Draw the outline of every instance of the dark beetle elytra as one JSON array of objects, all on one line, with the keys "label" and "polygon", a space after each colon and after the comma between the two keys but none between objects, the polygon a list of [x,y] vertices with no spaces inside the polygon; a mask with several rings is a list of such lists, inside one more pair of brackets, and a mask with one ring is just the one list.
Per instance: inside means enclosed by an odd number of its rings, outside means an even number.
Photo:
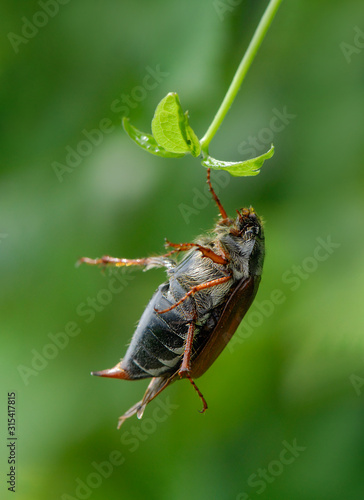
[{"label": "dark beetle elytra", "polygon": [[[127,259],[105,256],[99,259],[82,258],[79,262],[95,265],[120,266],[144,266],[146,270],[155,267],[165,267],[169,279],[159,286],[143,313],[124,358],[114,368],[92,373],[99,376],[133,380],[153,377],[142,400],[129,409],[119,420],[118,429],[125,419],[136,413],[138,418],[142,417],[146,405],[171,383],[180,377],[189,379],[203,402],[203,413],[207,408],[207,403],[193,380],[202,375],[217,358],[231,338],[255,297],[259,285],[264,258],[264,236],[261,222],[253,208],[238,210],[236,220],[228,217],[212,187],[208,169],[207,180],[210,191],[219,209],[221,218],[208,236],[201,236],[193,243],[165,244],[173,250],[161,256],[138,259]],[[181,252],[187,252],[179,263],[175,257]]]}]

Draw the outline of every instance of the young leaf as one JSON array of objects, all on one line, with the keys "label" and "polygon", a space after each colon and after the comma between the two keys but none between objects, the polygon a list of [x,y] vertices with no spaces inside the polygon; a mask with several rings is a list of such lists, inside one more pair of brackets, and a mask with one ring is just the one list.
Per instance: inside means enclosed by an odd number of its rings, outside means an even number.
[{"label": "young leaf", "polygon": [[152,122],[152,132],[155,139],[159,145],[167,151],[181,154],[190,153],[197,157],[200,152],[200,147],[199,142],[188,122],[187,114],[185,115],[182,110],[177,93],[169,93],[166,97],[161,100],[156,109]]},{"label": "young leaf", "polygon": [[140,131],[132,125],[130,123],[128,118],[124,117],[122,122],[124,129],[131,139],[138,145],[143,149],[148,152],[155,155],[166,158],[175,158],[184,156],[184,153],[174,153],[166,150],[156,142],[155,138],[150,134],[145,133]]},{"label": "young leaf", "polygon": [[228,162],[217,160],[209,156],[208,156],[202,160],[201,164],[207,168],[210,167],[217,170],[224,170],[228,171],[231,175],[236,176],[253,176],[258,174],[265,160],[272,157],[274,153],[274,147],[272,144],[271,148],[264,154],[258,157],[250,159],[245,161],[239,162]]},{"label": "young leaf", "polygon": [[186,110],[185,115],[185,130],[187,139],[187,143],[189,147],[189,150],[192,155],[192,156],[197,157],[200,155],[201,151],[201,146],[199,141],[195,133],[191,127],[190,128],[188,117],[188,113]]}]

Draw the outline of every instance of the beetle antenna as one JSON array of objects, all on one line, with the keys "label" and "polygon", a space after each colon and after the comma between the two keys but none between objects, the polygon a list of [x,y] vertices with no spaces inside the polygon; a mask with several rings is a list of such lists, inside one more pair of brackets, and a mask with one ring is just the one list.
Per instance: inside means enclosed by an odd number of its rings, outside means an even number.
[{"label": "beetle antenna", "polygon": [[212,186],[210,178],[210,173],[211,169],[209,167],[207,170],[207,183],[209,187],[210,192],[218,207],[223,220],[229,219],[228,218],[227,214],[221,203]]}]

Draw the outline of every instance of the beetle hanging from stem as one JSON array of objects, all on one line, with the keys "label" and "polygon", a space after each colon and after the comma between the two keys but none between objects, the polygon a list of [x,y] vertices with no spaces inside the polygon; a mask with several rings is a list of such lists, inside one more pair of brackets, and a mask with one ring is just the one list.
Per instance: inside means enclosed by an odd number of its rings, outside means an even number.
[{"label": "beetle hanging from stem", "polygon": [[[195,242],[177,244],[166,241],[166,246],[172,249],[164,255],[137,259],[117,258],[106,256],[97,259],[81,258],[78,263],[106,266],[143,266],[145,270],[165,266],[168,280],[159,286],[143,313],[124,358],[113,368],[91,373],[98,376],[132,380],[152,378],[143,398],[120,417],[118,427],[129,417],[135,414],[141,418],[147,404],[170,384],[179,378],[188,378],[202,401],[202,414],[207,408],[207,403],[194,381],[208,369],[228,343],[253,301],[259,285],[264,258],[264,237],[262,223],[252,207],[238,210],[236,219],[229,218],[212,186],[208,168],[207,181],[210,192],[218,207],[221,217],[210,234],[198,238]],[[181,252],[187,252],[179,263],[176,258]]]}]

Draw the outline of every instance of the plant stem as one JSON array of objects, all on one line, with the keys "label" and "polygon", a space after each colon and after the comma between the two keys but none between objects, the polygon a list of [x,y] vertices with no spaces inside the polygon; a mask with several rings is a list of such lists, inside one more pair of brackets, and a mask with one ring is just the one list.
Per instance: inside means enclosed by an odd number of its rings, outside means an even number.
[{"label": "plant stem", "polygon": [[248,70],[255,57],[258,50],[270,26],[282,0],[271,0],[263,15],[243,58],[241,61],[224,99],[219,108],[212,122],[201,141],[201,146],[203,153],[208,154],[208,147],[210,142],[216,133],[222,122],[226,114],[233,102],[245,76],[246,76]]}]

